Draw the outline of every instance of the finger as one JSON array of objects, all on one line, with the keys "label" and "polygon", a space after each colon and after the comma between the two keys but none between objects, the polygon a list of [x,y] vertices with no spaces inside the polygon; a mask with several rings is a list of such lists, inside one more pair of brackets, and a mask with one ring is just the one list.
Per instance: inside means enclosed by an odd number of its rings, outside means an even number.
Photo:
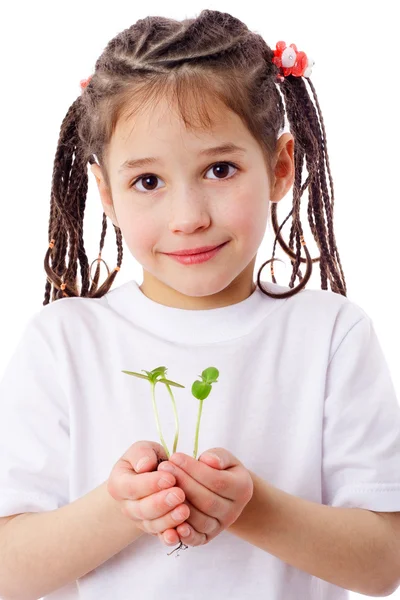
[{"label": "finger", "polygon": [[220,533],[222,527],[219,521],[210,517],[198,510],[189,502],[185,499],[185,504],[190,508],[190,516],[185,522],[179,525],[174,529],[169,529],[163,532],[163,534],[159,534],[160,541],[169,546],[178,544],[181,541],[190,546],[199,546],[209,542]]},{"label": "finger", "polygon": [[176,473],[172,469],[170,472],[175,475],[183,471],[189,475],[196,481],[219,496],[226,499],[233,500],[237,497],[237,483],[236,470],[240,468],[239,466],[231,467],[227,470],[216,469],[183,453],[176,453],[171,456],[169,460],[161,463],[157,469],[164,469],[165,465],[173,463],[176,468]]},{"label": "finger", "polygon": [[164,544],[168,546],[176,545],[180,543],[180,538],[176,530],[177,529],[168,529],[165,531],[157,534],[160,541]]},{"label": "finger", "polygon": [[[158,465],[158,472],[161,473],[167,472],[174,475],[176,479],[176,485],[184,491],[186,499],[190,501],[196,508],[206,514],[216,518],[221,518],[230,508],[231,500],[226,499],[212,491],[194,479],[187,473],[183,470],[175,465],[171,464],[168,460]],[[202,465],[203,469],[208,469],[215,472],[217,477],[221,478],[224,474],[216,471],[209,467]]]},{"label": "finger", "polygon": [[167,456],[163,446],[158,443],[150,441],[141,441],[133,444],[122,457],[137,473],[141,473],[155,470],[157,466],[162,460],[166,460]]},{"label": "finger", "polygon": [[[189,502],[185,501],[185,503],[190,507],[190,517],[181,524],[176,526],[174,529],[168,529],[159,535],[160,541],[169,546],[176,545],[181,541],[185,544],[191,546],[197,546],[205,544],[218,534],[220,528],[218,522],[217,525],[218,529],[214,529],[214,534],[213,536],[202,533],[195,526],[202,527],[203,523],[207,523],[207,516],[203,515],[192,506]],[[205,529],[209,528],[207,524]]]},{"label": "finger", "polygon": [[[212,518],[199,511],[189,502],[185,499],[185,504],[187,504],[190,510],[190,517],[183,523],[177,526],[175,531],[179,536],[180,540],[187,545],[192,546],[197,546],[206,544],[216,537],[221,532],[222,527],[218,520]],[[164,532],[165,536],[169,536],[169,532]],[[174,539],[173,534],[170,538]]]},{"label": "finger", "polygon": [[[198,546],[203,545],[209,541],[205,534],[201,534],[196,531],[185,521],[183,524],[178,526],[177,529],[169,529],[159,535],[159,540],[168,546],[178,545],[181,542],[189,546]],[[182,533],[183,530],[183,533],[187,527],[188,534]],[[179,534],[177,533],[179,528]]]},{"label": "finger", "polygon": [[192,503],[185,499],[185,504],[189,507],[190,513],[190,517],[186,520],[184,524],[176,528],[178,534],[183,536],[182,540],[186,542],[186,538],[184,530],[184,525],[191,527],[198,536],[202,544],[204,541],[204,535],[209,540],[215,537],[221,532],[222,526],[219,520],[204,513],[196,508]]},{"label": "finger", "polygon": [[125,500],[121,503],[124,510],[131,519],[139,521],[148,520],[153,520],[165,515],[177,508],[177,513],[180,517],[179,508],[185,509],[185,514],[188,515],[190,511],[187,507],[181,506],[185,499],[185,494],[182,489],[176,487],[172,487],[168,489],[146,497],[139,500]]},{"label": "finger", "polygon": [[212,448],[202,453],[198,460],[205,463],[214,468],[223,469],[229,469],[236,466],[241,465],[240,461],[230,452],[223,448]]},{"label": "finger", "polygon": [[[177,531],[179,535],[180,540],[185,544],[189,546],[200,546],[206,544],[210,539],[206,534],[197,532],[196,530],[185,522],[183,525],[178,526]],[[187,532],[185,531],[187,527]]]},{"label": "finger", "polygon": [[108,488],[112,496],[120,500],[139,500],[160,491],[160,490],[170,488],[176,484],[176,480],[174,476],[166,472],[162,473],[155,471],[147,473],[137,474],[131,469],[126,469],[124,464],[120,461],[116,466],[113,473],[112,480],[110,479],[108,483]]},{"label": "finger", "polygon": [[159,518],[148,520],[144,520],[140,523],[143,530],[153,535],[162,533],[168,530],[173,530],[178,525],[182,524],[190,515],[190,510],[188,506],[183,504]]}]

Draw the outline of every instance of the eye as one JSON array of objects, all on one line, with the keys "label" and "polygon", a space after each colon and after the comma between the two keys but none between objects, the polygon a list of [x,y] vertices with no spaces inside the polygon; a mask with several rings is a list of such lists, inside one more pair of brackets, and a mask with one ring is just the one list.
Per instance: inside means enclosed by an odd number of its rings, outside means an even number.
[{"label": "eye", "polygon": [[[142,175],[134,180],[134,182],[130,185],[131,189],[135,187],[136,191],[142,192],[153,192],[158,188],[152,187],[158,178],[155,174],[149,174]],[[235,164],[228,162],[220,162],[212,165],[207,169],[206,173],[211,170],[216,171],[218,168],[219,174],[223,176],[215,178],[221,180],[230,179],[236,175],[236,172],[230,177],[224,177],[227,171],[226,166],[230,167],[237,170],[237,168]],[[138,183],[142,181],[143,180],[145,188],[141,190],[134,186]]]},{"label": "eye", "polygon": [[[237,168],[233,163],[227,162],[219,162],[221,163],[216,163],[210,167],[207,171],[217,169],[217,168],[220,169],[222,164],[222,174],[224,174],[224,167],[229,166],[227,167],[231,167],[237,170]],[[222,179],[227,179],[227,177],[223,177]],[[220,179],[218,176],[217,179]]]}]

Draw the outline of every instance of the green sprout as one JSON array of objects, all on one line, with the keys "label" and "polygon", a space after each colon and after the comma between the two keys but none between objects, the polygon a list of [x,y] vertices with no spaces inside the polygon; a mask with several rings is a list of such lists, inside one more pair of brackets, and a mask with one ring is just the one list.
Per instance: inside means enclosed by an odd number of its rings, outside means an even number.
[{"label": "green sprout", "polygon": [[212,388],[212,384],[218,382],[217,379],[219,375],[219,371],[214,367],[206,368],[199,377],[201,377],[202,381],[196,380],[192,386],[192,395],[200,401],[196,428],[195,441],[193,456],[196,460],[197,456],[201,414],[202,415],[203,402],[210,394]]},{"label": "green sprout", "polygon": [[[172,454],[176,453],[179,435],[179,423],[175,400],[172,392],[170,386],[184,388],[185,386],[165,378],[167,367],[162,366],[156,368],[151,371],[142,370],[146,375],[140,373],[124,370],[121,372],[147,380],[151,383],[153,409],[159,437],[166,453],[169,459],[170,454],[162,434],[159,416],[155,398],[155,385],[159,382],[166,385],[172,401],[176,428]],[[193,457],[197,457],[199,433],[203,402],[209,395],[212,388],[212,384],[217,382],[219,371],[214,367],[209,367],[202,372],[201,376],[201,381],[197,380],[193,383],[191,391],[193,396],[200,401],[196,427],[195,442]]]},{"label": "green sprout", "polygon": [[151,385],[153,409],[155,416],[158,434],[167,456],[169,459],[170,455],[161,431],[160,421],[155,398],[155,385],[159,382],[165,384],[171,397],[174,413],[176,430],[173,448],[173,453],[176,451],[179,434],[179,423],[175,400],[171,390],[170,386],[184,388],[185,386],[167,379],[164,377],[167,370],[167,367],[162,366],[156,368],[149,372],[150,371],[142,370],[148,375],[143,375],[139,373],[123,370],[124,373],[148,380]]}]

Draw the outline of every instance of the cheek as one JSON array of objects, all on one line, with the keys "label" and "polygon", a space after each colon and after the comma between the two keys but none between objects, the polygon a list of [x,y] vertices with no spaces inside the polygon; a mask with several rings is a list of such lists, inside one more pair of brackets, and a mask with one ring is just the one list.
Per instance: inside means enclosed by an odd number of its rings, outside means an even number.
[{"label": "cheek", "polygon": [[149,253],[157,246],[157,242],[159,238],[158,225],[151,219],[149,215],[146,216],[137,213],[133,214],[123,214],[120,223],[121,229],[124,240],[135,259],[142,263],[145,261],[146,256],[148,260]]},{"label": "cheek", "polygon": [[242,196],[236,204],[234,210],[229,213],[229,226],[233,232],[237,232],[238,237],[246,240],[246,242],[252,245],[261,238],[262,239],[265,232],[268,216],[268,209],[269,201],[264,197],[259,197],[251,196],[251,198],[248,193]]}]

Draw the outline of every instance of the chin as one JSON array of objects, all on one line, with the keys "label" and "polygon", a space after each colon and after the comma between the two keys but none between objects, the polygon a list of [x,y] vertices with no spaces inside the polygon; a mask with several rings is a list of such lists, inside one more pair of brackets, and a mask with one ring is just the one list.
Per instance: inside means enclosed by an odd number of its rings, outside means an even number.
[{"label": "chin", "polygon": [[[164,274],[158,278],[154,276],[162,286],[166,286],[177,293],[185,296],[198,298],[216,295],[224,291],[230,284],[232,279],[226,276],[216,275],[213,277],[207,277],[206,273],[205,275],[194,274],[191,276],[173,277],[166,279]],[[156,280],[153,285],[157,286]]]}]

